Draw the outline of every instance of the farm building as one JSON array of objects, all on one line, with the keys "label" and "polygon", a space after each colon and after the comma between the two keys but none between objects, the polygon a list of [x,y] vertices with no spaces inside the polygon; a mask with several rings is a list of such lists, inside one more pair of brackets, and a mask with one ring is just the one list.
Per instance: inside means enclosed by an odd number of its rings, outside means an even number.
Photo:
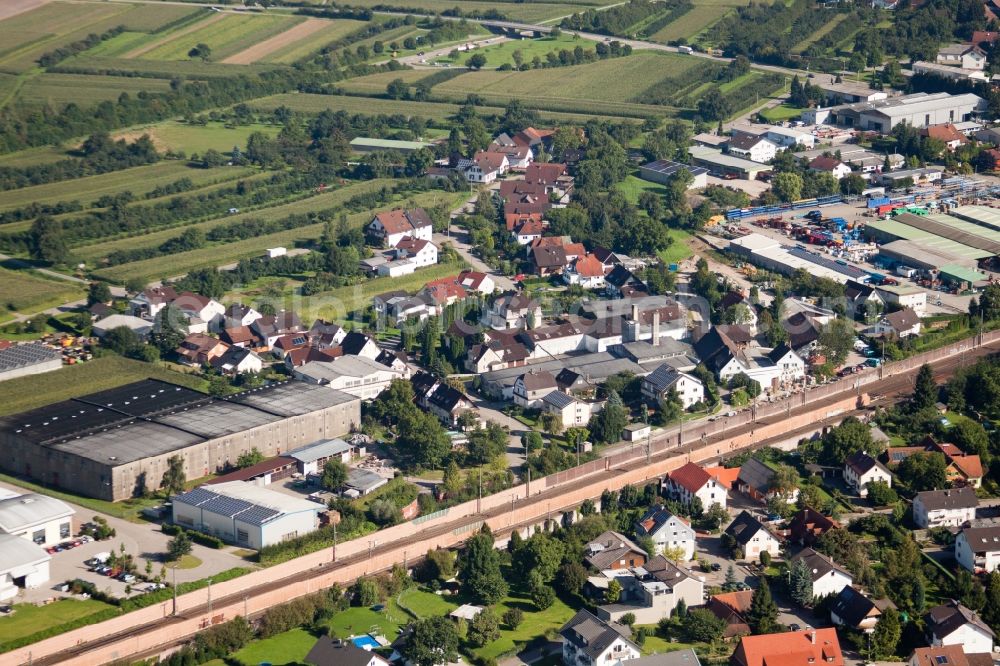
[{"label": "farm building", "polygon": [[172,498],[172,521],[178,525],[212,535],[239,546],[257,549],[312,532],[317,528],[317,514],[323,507],[319,504],[240,481],[232,481],[208,486],[202,486]]},{"label": "farm building", "polygon": [[693,180],[687,189],[699,189],[707,186],[708,169],[684,164],[667,160],[657,160],[645,164],[640,167],[640,177],[645,180],[661,184],[668,184],[673,176],[681,170],[686,170],[693,176]]},{"label": "farm building", "polygon": [[240,454],[256,449],[266,456],[274,456],[320,438],[347,434],[360,420],[360,399],[336,390],[293,380],[218,399],[168,382],[149,379],[0,419],[0,445],[9,453],[0,460],[0,467],[9,472],[90,497],[118,501],[158,487],[171,456],[181,456],[187,478],[200,478],[235,463]]},{"label": "farm building", "polygon": [[40,494],[30,493],[0,500],[0,534],[7,534],[23,538],[43,547],[56,544],[72,535],[72,516],[76,513],[72,508],[60,500]]},{"label": "farm building", "polygon": [[39,343],[13,345],[0,351],[0,381],[57,370],[62,367],[62,357],[60,351]]}]

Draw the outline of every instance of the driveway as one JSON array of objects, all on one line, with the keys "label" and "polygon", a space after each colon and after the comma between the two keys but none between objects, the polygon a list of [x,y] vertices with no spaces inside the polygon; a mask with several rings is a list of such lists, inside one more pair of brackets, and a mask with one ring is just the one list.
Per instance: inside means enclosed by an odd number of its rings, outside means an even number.
[{"label": "driveway", "polygon": [[470,398],[478,410],[482,421],[497,423],[508,428],[510,432],[507,451],[508,465],[513,469],[517,469],[523,466],[526,461],[525,451],[521,441],[521,435],[530,429],[525,425],[500,411],[507,405],[504,403],[485,400],[471,393]]}]

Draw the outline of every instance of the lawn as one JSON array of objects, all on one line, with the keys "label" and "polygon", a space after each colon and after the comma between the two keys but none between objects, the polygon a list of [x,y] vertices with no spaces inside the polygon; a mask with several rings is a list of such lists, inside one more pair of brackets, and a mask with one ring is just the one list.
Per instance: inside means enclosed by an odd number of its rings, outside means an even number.
[{"label": "lawn", "polygon": [[420,619],[446,615],[458,607],[459,603],[450,601],[440,595],[414,587],[412,587],[399,594],[398,605],[414,614]]},{"label": "lawn", "polygon": [[281,33],[305,19],[303,17],[251,14],[227,14],[217,18],[213,17],[199,24],[199,28],[195,30],[179,30],[174,37],[141,54],[141,58],[151,60],[182,60],[191,59],[189,53],[197,44],[205,44],[211,48],[210,60],[220,60],[237,53],[256,43]]},{"label": "lawn", "polygon": [[683,230],[677,229],[668,229],[667,234],[674,240],[668,247],[658,252],[657,255],[665,264],[678,263],[692,256],[693,252],[687,242],[691,238],[691,234]]},{"label": "lawn", "polygon": [[[18,208],[34,202],[43,203],[52,203],[77,200],[86,205],[105,195],[111,195],[126,191],[140,196],[160,186],[172,183],[182,178],[190,178],[196,185],[204,185],[232,177],[233,168],[224,167],[209,169],[191,168],[186,161],[166,160],[155,164],[130,168],[104,174],[7,191],[2,193],[0,211]],[[253,170],[243,170],[244,174]]]},{"label": "lawn", "polygon": [[800,116],[804,109],[786,103],[762,110],[759,114],[766,120],[772,123],[776,123],[789,120]]},{"label": "lawn", "polygon": [[59,370],[42,374],[16,378],[0,383],[0,416],[17,413],[59,401],[111,388],[150,377],[204,391],[208,383],[200,377],[171,371],[160,365],[141,362],[113,355],[107,355],[78,365],[66,366]]},{"label": "lawn", "polygon": [[122,92],[134,96],[143,91],[154,93],[169,91],[170,82],[164,79],[136,78],[79,74],[44,73],[27,81],[18,93],[18,99],[31,103],[45,103],[57,106],[73,103],[89,106],[104,101],[116,101]]},{"label": "lawn", "polygon": [[399,628],[410,621],[410,617],[390,600],[383,611],[374,611],[369,608],[353,607],[341,612],[336,613],[329,623],[332,633],[342,638],[369,633],[381,634],[391,641],[395,639],[399,632]]},{"label": "lawn", "polygon": [[268,663],[276,665],[304,663],[305,657],[315,644],[318,639],[304,629],[295,629],[265,639],[254,641],[244,648],[233,654],[230,659],[246,666],[255,666],[259,664]]},{"label": "lawn", "polygon": [[500,618],[507,609],[518,606],[523,612],[523,620],[516,630],[503,629],[498,640],[474,651],[475,656],[483,660],[491,658],[495,659],[552,630],[557,630],[577,612],[557,597],[551,608],[539,612],[528,597],[508,596],[493,608]]},{"label": "lawn", "polygon": [[631,173],[625,180],[615,185],[616,188],[623,193],[630,203],[637,204],[641,194],[648,191],[660,195],[666,194],[666,190],[665,186],[641,178]]},{"label": "lawn", "polygon": [[[549,52],[558,52],[564,49],[571,51],[577,46],[591,50],[595,47],[596,42],[579,37],[567,32],[555,37],[547,37],[535,39],[529,39],[511,40],[497,44],[475,49],[472,53],[484,55],[487,60],[486,68],[496,68],[504,64],[516,65],[512,55],[516,51],[521,51],[523,62],[530,64],[537,55],[544,63]],[[471,54],[463,51],[457,54],[456,58],[447,57],[434,59],[437,62],[449,62],[453,64],[464,64]]]},{"label": "lawn", "polygon": [[227,126],[220,122],[209,122],[204,125],[190,124],[177,121],[166,121],[157,124],[131,129],[115,136],[127,136],[132,138],[148,134],[160,150],[183,151],[188,154],[199,153],[212,149],[229,154],[235,145],[244,148],[250,135],[256,131],[272,136],[277,135],[282,128],[272,125],[258,124]]},{"label": "lawn", "polygon": [[[85,294],[83,288],[78,284],[46,277],[24,270],[11,270],[0,268],[0,306],[9,311],[31,314],[68,302],[83,298]],[[5,317],[0,313],[0,320]]]},{"label": "lawn", "polygon": [[114,608],[109,604],[91,599],[85,600],[65,599],[43,606],[31,604],[14,604],[15,611],[12,616],[0,619],[0,651],[6,642],[50,629]]}]

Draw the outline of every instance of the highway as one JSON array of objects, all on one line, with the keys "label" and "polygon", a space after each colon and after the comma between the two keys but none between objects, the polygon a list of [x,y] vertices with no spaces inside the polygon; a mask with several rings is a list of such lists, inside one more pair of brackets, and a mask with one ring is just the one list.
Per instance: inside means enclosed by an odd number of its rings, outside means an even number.
[{"label": "highway", "polygon": [[[657,476],[660,469],[678,465],[686,459],[711,462],[744,448],[759,448],[801,434],[805,436],[827,425],[834,425],[848,415],[864,413],[865,409],[847,408],[828,415],[828,407],[835,404],[851,404],[861,388],[845,380],[842,389],[816,403],[811,401],[780,416],[761,419],[729,429],[723,436],[701,438],[696,432],[689,433],[695,441],[648,457],[640,444],[630,461],[589,474],[487,511],[462,516],[418,532],[409,538],[380,544],[372,540],[367,551],[301,570],[291,576],[280,578],[222,597],[184,609],[178,615],[139,625],[47,655],[36,654],[32,664],[89,664],[102,662],[87,657],[107,646],[128,642],[135,649],[119,656],[132,660],[157,654],[190,638],[190,633],[184,633],[168,643],[157,644],[142,640],[146,634],[161,633],[165,627],[211,623],[212,610],[243,609],[251,616],[259,615],[270,605],[294,598],[294,594],[282,595],[281,591],[308,582],[310,591],[349,580],[337,575],[363,567],[365,574],[387,569],[394,563],[405,561],[407,552],[418,555],[443,544],[456,545],[486,520],[501,539],[512,530],[534,525],[548,518],[577,508],[582,494],[596,499],[604,489],[617,488]],[[1000,340],[978,347],[973,347],[966,342],[962,351],[932,364],[936,380],[942,381],[951,376],[957,368],[1000,350]],[[913,372],[905,372],[874,381],[863,387],[871,395],[880,394],[879,405],[887,405],[906,398],[912,389]],[[777,434],[753,442],[752,432],[778,429]],[[750,444],[734,449],[724,444],[748,439]],[[785,430],[780,427],[785,423],[799,422],[805,425]],[[667,432],[654,442],[676,437],[676,432]],[[254,603],[270,596],[268,604]],[[522,520],[514,521],[514,516],[527,516]]]}]

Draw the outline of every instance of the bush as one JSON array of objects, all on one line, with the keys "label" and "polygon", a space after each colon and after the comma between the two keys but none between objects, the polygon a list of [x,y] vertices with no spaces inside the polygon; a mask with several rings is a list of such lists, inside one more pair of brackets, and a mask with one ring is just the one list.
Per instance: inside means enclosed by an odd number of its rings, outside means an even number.
[{"label": "bush", "polygon": [[194,542],[207,547],[219,550],[225,547],[225,543],[217,537],[193,530],[189,530],[173,524],[164,524],[161,528],[162,532],[171,536],[175,536],[183,532]]}]

